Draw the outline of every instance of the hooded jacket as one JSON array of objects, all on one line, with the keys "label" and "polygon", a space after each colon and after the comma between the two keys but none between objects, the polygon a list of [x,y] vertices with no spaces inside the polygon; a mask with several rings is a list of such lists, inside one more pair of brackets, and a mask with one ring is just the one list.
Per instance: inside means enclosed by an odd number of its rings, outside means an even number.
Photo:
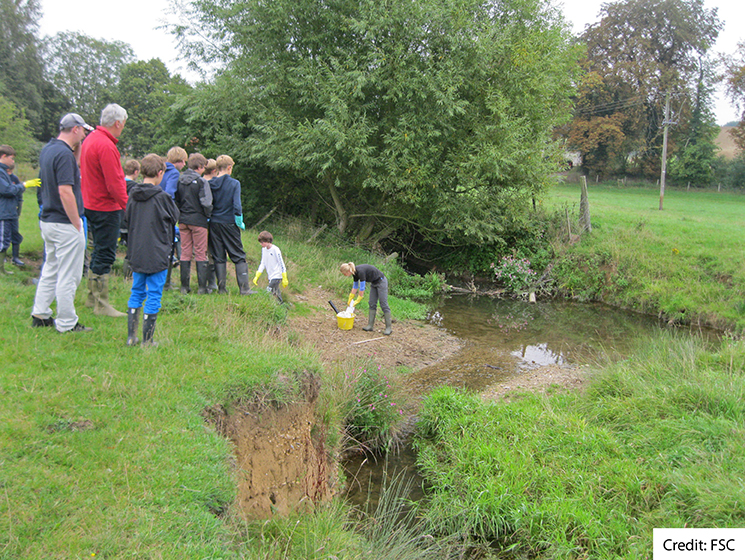
[{"label": "hooded jacket", "polygon": [[0,220],[8,220],[18,217],[18,196],[24,192],[24,185],[15,185],[11,180],[8,171],[8,167],[4,164],[0,163]]},{"label": "hooded jacket", "polygon": [[224,224],[235,223],[235,217],[242,215],[241,196],[241,183],[227,174],[212,178],[209,182],[212,191],[213,201],[213,206],[211,218],[211,223],[222,223]]},{"label": "hooded jacket", "polygon": [[197,172],[192,169],[188,169],[180,175],[175,196],[175,201],[180,213],[180,217],[179,222],[183,224],[207,228],[209,218],[211,214],[213,201],[212,192],[208,182],[201,177]]},{"label": "hooded jacket", "polygon": [[170,196],[157,185],[147,184],[137,184],[131,188],[125,214],[125,225],[128,230],[127,256],[132,270],[137,273],[150,274],[160,272],[168,268],[175,233],[174,229],[179,219],[179,211]]}]

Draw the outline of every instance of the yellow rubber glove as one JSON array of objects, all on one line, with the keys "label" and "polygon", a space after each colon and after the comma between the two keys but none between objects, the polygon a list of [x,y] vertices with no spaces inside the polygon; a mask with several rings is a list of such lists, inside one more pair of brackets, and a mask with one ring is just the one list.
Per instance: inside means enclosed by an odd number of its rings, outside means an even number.
[{"label": "yellow rubber glove", "polygon": [[363,297],[364,296],[360,295],[354,300],[353,305],[356,306],[362,301]]},{"label": "yellow rubber glove", "polygon": [[41,185],[41,179],[39,178],[35,178],[37,179],[32,179],[27,181],[23,183],[25,188],[36,187],[40,187]]},{"label": "yellow rubber glove", "polygon": [[287,287],[288,285],[288,280],[287,275],[288,274],[284,273],[282,275],[282,287]]},{"label": "yellow rubber glove", "polygon": [[257,271],[252,281],[254,285],[257,285],[257,282],[260,276],[261,276],[261,272]]},{"label": "yellow rubber glove", "polygon": [[355,296],[354,293],[350,293],[348,298],[347,305],[347,306],[351,305],[353,300]]}]

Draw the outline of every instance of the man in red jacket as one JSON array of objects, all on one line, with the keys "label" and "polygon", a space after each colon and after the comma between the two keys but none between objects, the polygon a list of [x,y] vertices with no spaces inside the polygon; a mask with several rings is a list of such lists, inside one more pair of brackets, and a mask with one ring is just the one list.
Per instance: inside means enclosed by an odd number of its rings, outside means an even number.
[{"label": "man in red jacket", "polygon": [[94,314],[115,317],[127,316],[112,307],[108,300],[108,275],[115,260],[121,223],[128,199],[124,174],[117,144],[127,120],[127,111],[117,104],[109,104],[102,111],[100,124],[83,142],[81,153],[81,173],[82,191],[86,217],[93,242],[93,250],[89,267],[88,289],[89,293],[86,305],[94,307]]}]

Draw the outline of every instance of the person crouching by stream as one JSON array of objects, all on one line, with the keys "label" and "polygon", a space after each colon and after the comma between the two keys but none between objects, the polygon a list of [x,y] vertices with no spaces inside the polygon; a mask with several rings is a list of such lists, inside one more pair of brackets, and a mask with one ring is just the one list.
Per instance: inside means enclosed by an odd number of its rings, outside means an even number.
[{"label": "person crouching by stream", "polygon": [[340,271],[345,276],[352,276],[354,281],[352,289],[349,296],[347,305],[357,305],[363,299],[367,284],[370,284],[368,324],[362,329],[366,331],[373,331],[377,305],[379,303],[384,315],[385,325],[384,335],[389,335],[393,332],[391,326],[392,320],[391,313],[388,303],[388,281],[382,272],[372,265],[362,264],[357,266],[352,262],[341,264]]},{"label": "person crouching by stream", "polygon": [[128,303],[128,330],[127,345],[132,346],[139,343],[137,336],[140,310],[144,304],[142,339],[142,346],[154,345],[153,336],[169,265],[176,224],[179,218],[179,212],[171,196],[159,187],[166,169],[165,160],[156,154],[149,154],[141,160],[141,172],[144,178],[143,184],[137,184],[131,188],[125,214],[125,222],[128,232],[127,256],[133,275],[131,293]]}]

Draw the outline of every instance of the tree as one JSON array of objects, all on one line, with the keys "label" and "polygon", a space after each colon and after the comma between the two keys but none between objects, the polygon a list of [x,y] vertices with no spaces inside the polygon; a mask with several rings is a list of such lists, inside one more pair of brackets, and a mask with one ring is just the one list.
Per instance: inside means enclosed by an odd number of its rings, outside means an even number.
[{"label": "tree", "polygon": [[0,0],[0,66],[0,94],[22,111],[29,124],[33,135],[40,140],[46,140],[50,127],[45,110],[45,95],[51,92],[43,77],[43,67],[37,47],[38,22],[41,16],[39,0]]},{"label": "tree", "polygon": [[[540,193],[557,167],[559,148],[551,140],[552,129],[568,116],[568,100],[577,57],[560,16],[542,0],[457,0],[409,2],[390,0],[279,0],[275,2],[197,0],[191,21],[195,29],[212,28],[208,64],[223,63],[225,78],[216,80],[212,88],[231,87],[230,103],[219,111],[232,113],[242,136],[229,139],[255,161],[287,176],[284,187],[301,196],[309,209],[317,201],[330,212],[339,231],[373,245],[382,239],[418,235],[428,242],[454,246],[500,242],[507,222],[528,209],[530,199]],[[183,41],[190,36],[188,28],[177,28]]]},{"label": "tree", "polygon": [[106,104],[119,101],[114,98],[114,91],[119,81],[123,67],[136,59],[130,45],[119,41],[110,42],[93,38],[79,32],[61,32],[43,41],[43,50],[46,63],[45,74],[48,80],[68,99],[73,110],[81,115],[87,122],[98,123],[101,111]]},{"label": "tree", "polygon": [[33,149],[34,141],[29,132],[30,128],[28,120],[25,119],[13,102],[0,95],[0,138],[3,144],[8,144],[14,148],[20,160],[28,159],[31,154]]},{"label": "tree", "polygon": [[724,58],[725,68],[725,78],[728,96],[742,112],[741,118],[737,127],[730,131],[737,145],[741,150],[745,150],[745,42],[740,42],[734,56],[728,56]]},{"label": "tree", "polygon": [[122,151],[136,157],[141,157],[150,152],[165,153],[170,146],[166,123],[168,109],[175,101],[177,95],[189,93],[191,87],[179,76],[171,76],[164,63],[158,59],[152,59],[148,62],[142,61],[132,62],[122,68],[119,82],[116,88],[114,97],[118,103],[127,109],[130,118],[120,140]]},{"label": "tree", "polygon": [[[593,117],[612,118],[615,123],[624,122],[622,152],[627,156],[634,155],[639,169],[643,174],[658,176],[660,163],[661,127],[664,115],[663,105],[666,94],[674,95],[679,108],[685,104],[690,107],[696,91],[700,58],[705,56],[717,37],[722,25],[716,15],[716,9],[709,10],[704,7],[703,0],[623,0],[602,5],[600,22],[586,28],[580,39],[587,45],[587,70],[596,74],[602,80],[586,91],[578,103],[579,110],[575,117],[575,126],[582,130]],[[605,150],[608,154],[617,154],[618,135],[610,135]],[[604,93],[597,104],[592,98],[599,91]],[[606,161],[605,168],[618,167]]]},{"label": "tree", "polygon": [[681,135],[685,141],[678,154],[671,162],[671,178],[679,183],[701,187],[707,187],[713,182],[715,169],[717,161],[715,140],[720,128],[716,125],[711,108],[710,98],[713,90],[713,72],[702,59],[700,68],[699,79],[693,103],[693,109],[689,118],[687,130],[683,131],[685,136]]}]

